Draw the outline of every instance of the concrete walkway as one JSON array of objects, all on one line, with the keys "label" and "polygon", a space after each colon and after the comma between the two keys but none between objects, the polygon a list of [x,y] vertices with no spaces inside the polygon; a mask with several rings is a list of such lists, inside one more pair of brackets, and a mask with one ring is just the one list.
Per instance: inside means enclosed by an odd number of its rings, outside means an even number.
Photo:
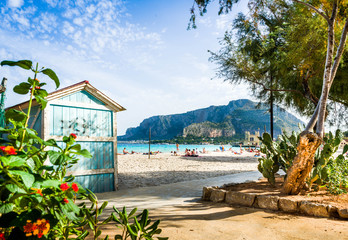
[{"label": "concrete walkway", "polygon": [[262,176],[259,172],[255,171],[250,172],[245,172],[217,177],[205,179],[174,183],[158,186],[129,189],[120,190],[115,192],[99,193],[96,195],[100,201],[109,201],[108,208],[115,206],[118,208],[125,206],[129,209],[135,207],[139,207],[139,209],[153,209],[161,207],[178,205],[199,200],[202,195],[202,190],[204,186],[220,186],[229,183],[241,183],[250,180],[256,180]]},{"label": "concrete walkway", "polygon": [[[347,222],[334,219],[317,218],[294,215],[253,208],[233,206],[223,203],[215,203],[199,201],[202,193],[203,186],[220,186],[224,184],[244,182],[248,180],[256,180],[262,175],[257,172],[246,172],[236,174],[206,179],[175,183],[160,186],[139,188],[98,194],[99,200],[109,202],[108,206],[103,212],[104,217],[109,216],[113,211],[111,206],[115,206],[119,209],[126,205],[128,213],[132,208],[137,207],[141,210],[145,208],[150,209],[150,216],[152,220],[161,219],[160,227],[163,231],[160,236],[167,237],[171,240],[204,240],[208,239],[221,240],[267,240],[271,239],[278,240],[330,240],[347,239],[348,226]],[[112,237],[121,231],[110,222],[109,224],[102,226],[103,233],[102,238],[107,234]],[[93,239],[91,235],[88,239]]]}]

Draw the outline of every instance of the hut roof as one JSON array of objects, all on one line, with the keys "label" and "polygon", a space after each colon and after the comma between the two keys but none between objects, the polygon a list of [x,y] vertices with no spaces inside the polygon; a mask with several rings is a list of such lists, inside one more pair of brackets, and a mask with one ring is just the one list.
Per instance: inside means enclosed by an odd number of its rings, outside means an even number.
[{"label": "hut roof", "polygon": [[[49,101],[64,97],[73,93],[83,90],[87,91],[89,93],[105,104],[113,110],[117,112],[126,110],[125,108],[120,105],[100,91],[94,87],[89,83],[90,82],[86,80],[81,82],[80,82],[64,88],[55,91],[48,94],[47,98],[45,99]],[[8,109],[5,110],[14,108],[15,109],[21,108],[24,109],[28,107],[29,101],[26,101],[13,106],[6,108]],[[37,103],[35,99],[34,99],[32,103],[34,107]]]}]

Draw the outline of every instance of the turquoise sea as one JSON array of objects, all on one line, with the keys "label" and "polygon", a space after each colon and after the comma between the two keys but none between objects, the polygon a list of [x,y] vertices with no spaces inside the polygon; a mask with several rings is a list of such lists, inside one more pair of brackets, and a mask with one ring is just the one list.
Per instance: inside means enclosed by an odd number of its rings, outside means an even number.
[{"label": "turquoise sea", "polygon": [[[118,153],[122,153],[124,148],[129,152],[133,151],[137,153],[147,153],[149,150],[149,145],[147,144],[133,143],[118,143],[117,150],[118,148]],[[221,145],[179,145],[179,152],[184,152],[186,148],[189,149],[197,149],[198,151],[202,151],[204,147],[206,151],[213,151],[217,149],[220,149]],[[151,151],[156,152],[154,151],[159,151],[165,153],[169,153],[172,151],[176,151],[176,145],[174,144],[151,144]],[[233,147],[230,145],[224,145],[224,149],[228,151],[231,147],[235,151],[240,151],[239,147]]]}]

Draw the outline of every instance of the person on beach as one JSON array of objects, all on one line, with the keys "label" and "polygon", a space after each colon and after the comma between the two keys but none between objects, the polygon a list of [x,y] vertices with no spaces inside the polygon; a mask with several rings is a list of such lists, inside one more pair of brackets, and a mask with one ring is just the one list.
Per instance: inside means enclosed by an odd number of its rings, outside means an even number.
[{"label": "person on beach", "polygon": [[125,147],[123,150],[123,154],[129,154],[129,152],[125,150],[127,149]]},{"label": "person on beach", "polygon": [[179,151],[179,145],[180,144],[176,143],[176,149],[178,153]]},{"label": "person on beach", "polygon": [[204,147],[203,149],[203,153],[206,153],[206,151]]}]

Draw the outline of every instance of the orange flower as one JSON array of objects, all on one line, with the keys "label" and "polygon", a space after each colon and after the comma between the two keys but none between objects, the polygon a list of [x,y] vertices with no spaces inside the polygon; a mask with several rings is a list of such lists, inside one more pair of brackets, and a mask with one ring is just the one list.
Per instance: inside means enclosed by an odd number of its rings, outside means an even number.
[{"label": "orange flower", "polygon": [[63,201],[65,204],[69,203],[69,200],[65,198],[64,197]]},{"label": "orange flower", "polygon": [[17,155],[16,149],[12,146],[1,146],[0,148],[3,152],[4,154],[11,155]]},{"label": "orange flower", "polygon": [[26,232],[26,236],[32,236],[34,231],[37,229],[37,225],[35,223],[31,223],[31,220],[27,220],[27,224],[23,227],[24,229],[25,234]]},{"label": "orange flower", "polygon": [[27,224],[23,227],[26,234],[26,236],[38,235],[36,236],[39,238],[43,237],[42,236],[47,234],[50,229],[50,225],[48,220],[44,219],[39,219],[34,223],[32,223],[31,220],[27,220]]},{"label": "orange flower", "polygon": [[72,183],[71,189],[72,188],[74,192],[78,192],[79,189],[77,184],[76,183]]},{"label": "orange flower", "polygon": [[64,183],[60,185],[60,189],[63,191],[65,191],[69,189],[69,187],[67,183]]},{"label": "orange flower", "polygon": [[[41,189],[34,188],[30,188],[35,191],[35,193],[40,195],[43,196],[42,191]],[[32,194],[34,194],[33,192]]]},{"label": "orange flower", "polygon": [[38,82],[40,82],[37,78],[33,79]]},{"label": "orange flower", "polygon": [[50,229],[50,225],[48,220],[42,219],[38,219],[35,224],[36,224],[37,228],[37,229],[34,230],[33,234],[38,236],[38,238],[41,238],[42,236],[47,234]]}]

